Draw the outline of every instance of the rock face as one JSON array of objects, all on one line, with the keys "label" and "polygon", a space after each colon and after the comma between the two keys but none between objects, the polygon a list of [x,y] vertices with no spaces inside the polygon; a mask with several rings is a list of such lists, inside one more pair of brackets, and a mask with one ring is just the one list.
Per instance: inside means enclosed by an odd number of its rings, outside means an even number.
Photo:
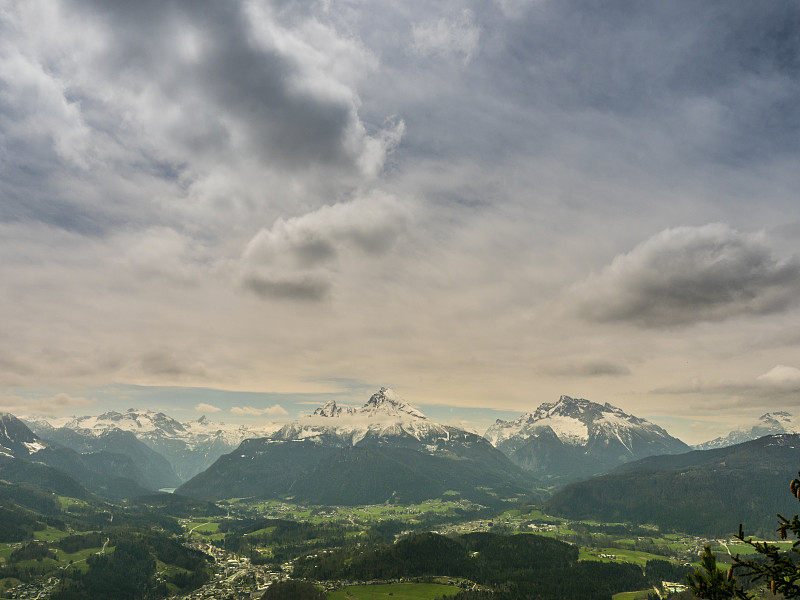
[{"label": "rock face", "polygon": [[[245,426],[211,422],[203,416],[197,420],[182,423],[160,412],[132,409],[123,413],[112,411],[96,416],[78,417],[66,423],[63,427],[84,436],[100,438],[115,431],[131,433],[139,440],[166,459],[177,478],[177,482],[162,471],[158,478],[162,484],[166,479],[172,482],[159,487],[173,487],[205,469],[221,456],[233,450],[245,439],[261,437],[276,430],[278,425],[269,423],[257,428]],[[42,437],[47,437],[45,424],[41,421],[31,421],[32,427],[40,429]],[[62,432],[59,437],[66,439],[67,435]]]},{"label": "rock face", "polygon": [[523,492],[530,483],[529,477],[484,439],[470,432],[433,422],[389,389],[382,388],[361,407],[343,407],[331,402],[315,410],[313,414],[286,425],[267,438],[247,440],[233,452],[220,458],[214,465],[179,488],[179,493],[203,499],[218,499],[237,496],[288,497],[319,504],[365,504],[389,501],[420,501],[447,493],[483,503],[495,502],[501,497]]},{"label": "rock face", "polygon": [[682,453],[691,450],[686,444],[670,435],[662,428],[646,420],[630,415],[607,403],[602,405],[588,400],[561,396],[556,403],[543,403],[532,413],[526,413],[512,421],[497,420],[485,433],[486,439],[503,452],[516,464],[541,479],[557,483],[573,481],[605,472],[621,464],[653,455]]},{"label": "rock face", "polygon": [[704,450],[725,447],[757,439],[767,435],[794,434],[800,433],[800,419],[785,411],[764,413],[754,425],[730,432],[727,436],[717,438],[695,446],[696,449]]}]

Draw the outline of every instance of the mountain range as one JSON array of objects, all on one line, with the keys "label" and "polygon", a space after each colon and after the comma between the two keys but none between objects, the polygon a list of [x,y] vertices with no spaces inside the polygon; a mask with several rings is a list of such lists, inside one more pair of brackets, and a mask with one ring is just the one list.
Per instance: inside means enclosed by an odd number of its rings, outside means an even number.
[{"label": "mountain range", "polygon": [[[648,456],[686,454],[690,448],[658,426],[611,405],[565,396],[509,421],[498,420],[483,436],[433,421],[390,389],[382,388],[359,407],[343,406],[331,401],[298,420],[284,424],[266,423],[256,427],[213,423],[205,417],[182,423],[163,413],[132,409],[51,422],[41,419],[27,419],[29,427],[9,414],[0,419],[0,459],[23,458],[27,466],[15,466],[16,471],[47,467],[65,473],[91,491],[116,497],[127,497],[149,490],[179,487],[180,492],[201,499],[218,499],[235,496],[282,497],[322,504],[343,504],[423,499],[447,493],[485,503],[504,494],[508,497],[542,486],[559,486],[605,473]],[[790,413],[777,412],[764,414],[756,424],[698,446],[703,449],[731,445],[767,434],[800,431]]]},{"label": "mountain range", "polygon": [[[155,476],[153,483],[158,487],[174,487],[205,469],[221,456],[232,451],[245,439],[261,437],[276,430],[281,425],[270,423],[257,427],[210,422],[204,415],[196,420],[182,423],[160,412],[132,409],[122,412],[110,411],[97,416],[76,417],[56,427],[45,419],[37,418],[25,421],[41,438],[53,441],[81,452],[101,445],[102,440],[114,435],[121,440],[120,433],[127,432],[168,461],[169,472],[164,465],[153,465],[151,469]],[[130,445],[129,437],[125,445]]]},{"label": "mountain range", "polygon": [[8,413],[0,413],[0,479],[10,483],[29,483],[78,498],[85,497],[87,490],[109,498],[119,499],[147,493],[150,489],[146,478],[133,459],[125,455],[105,450],[81,454],[69,448],[59,447],[40,439],[20,420]]}]

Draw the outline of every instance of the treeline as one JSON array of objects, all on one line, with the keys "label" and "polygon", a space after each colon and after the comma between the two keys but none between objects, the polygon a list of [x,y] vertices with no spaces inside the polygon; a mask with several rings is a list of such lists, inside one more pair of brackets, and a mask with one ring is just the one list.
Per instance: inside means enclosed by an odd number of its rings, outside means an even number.
[{"label": "treeline", "polygon": [[[640,567],[631,564],[578,561],[578,549],[572,545],[542,536],[532,535],[503,536],[491,533],[473,533],[451,538],[432,533],[424,533],[400,541],[392,545],[380,545],[368,548],[347,549],[307,556],[296,562],[293,577],[315,580],[342,580],[353,581],[384,580],[438,575],[469,579],[499,595],[493,598],[535,598],[539,600],[607,600],[616,592],[649,588],[649,579]],[[469,592],[462,592],[464,600],[469,600]]]}]

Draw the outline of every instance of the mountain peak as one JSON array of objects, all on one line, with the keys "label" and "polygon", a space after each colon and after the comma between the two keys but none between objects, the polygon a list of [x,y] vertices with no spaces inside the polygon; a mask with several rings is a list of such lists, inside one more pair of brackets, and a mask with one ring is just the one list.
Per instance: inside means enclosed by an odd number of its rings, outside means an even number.
[{"label": "mountain peak", "polygon": [[496,445],[513,438],[525,439],[534,435],[545,426],[551,428],[562,442],[577,446],[585,446],[597,437],[611,436],[617,439],[630,451],[628,442],[622,440],[630,434],[620,435],[623,431],[645,430],[659,437],[668,436],[661,428],[643,419],[626,413],[621,409],[608,403],[601,404],[585,399],[561,395],[556,402],[542,404],[532,413],[525,413],[512,422],[499,421],[486,432],[485,437]]},{"label": "mountain peak", "polygon": [[749,427],[745,426],[730,432],[727,436],[719,437],[695,446],[695,448],[702,450],[725,447],[760,438],[767,435],[800,433],[800,420],[790,413],[785,411],[776,411],[763,414],[756,423]]},{"label": "mountain peak", "polygon": [[351,415],[355,413],[355,409],[348,406],[342,407],[338,406],[335,400],[330,400],[324,405],[318,408],[314,411],[313,416],[330,417],[339,417],[343,415]]},{"label": "mountain peak", "polygon": [[45,448],[46,444],[39,439],[24,423],[11,413],[0,413],[0,455],[13,458],[16,457],[27,457]]},{"label": "mountain peak", "polygon": [[407,403],[395,392],[391,388],[381,387],[379,391],[371,396],[370,398],[358,412],[373,415],[382,414],[386,414],[394,416],[410,416],[420,419],[428,419],[425,415]]}]

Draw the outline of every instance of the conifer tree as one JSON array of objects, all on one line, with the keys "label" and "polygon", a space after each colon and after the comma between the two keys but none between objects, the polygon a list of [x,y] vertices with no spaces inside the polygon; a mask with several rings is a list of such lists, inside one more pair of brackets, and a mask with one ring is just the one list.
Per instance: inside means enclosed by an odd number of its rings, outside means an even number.
[{"label": "conifer tree", "polygon": [[[787,539],[790,535],[794,540],[791,550],[785,551],[774,543],[753,541],[750,537],[745,538],[741,523],[736,538],[752,547],[761,559],[741,558],[738,554],[732,557],[732,563],[726,574],[717,567],[715,557],[707,545],[699,568],[693,574],[687,575],[688,585],[697,597],[706,600],[724,600],[728,599],[751,600],[756,596],[744,588],[739,581],[746,577],[753,583],[766,585],[775,594],[780,593],[785,599],[800,599],[800,521],[797,514],[790,520],[779,514],[777,530],[781,539]],[[790,484],[790,492],[800,501],[800,479],[795,478]]]}]

